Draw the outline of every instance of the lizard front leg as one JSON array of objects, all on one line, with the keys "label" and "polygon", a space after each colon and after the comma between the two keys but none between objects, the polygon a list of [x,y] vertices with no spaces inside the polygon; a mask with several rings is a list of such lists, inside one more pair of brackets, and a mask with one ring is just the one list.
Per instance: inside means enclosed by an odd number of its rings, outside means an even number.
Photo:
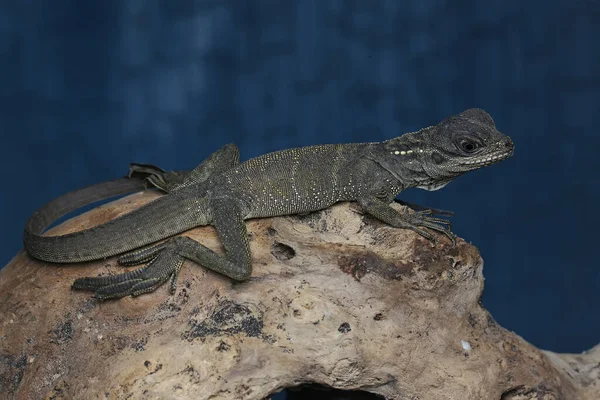
[{"label": "lizard front leg", "polygon": [[165,193],[168,193],[182,184],[185,178],[191,171],[167,171],[157,166],[150,164],[130,163],[129,170],[127,175],[128,179],[137,176],[142,176],[147,183]]},{"label": "lizard front leg", "polygon": [[235,166],[239,163],[239,151],[236,145],[228,143],[213,153],[208,157],[199,165],[191,171],[166,171],[159,167],[149,164],[130,163],[128,178],[138,174],[145,175],[148,183],[162,191],[168,193],[178,188],[192,184],[206,181],[210,176],[219,174]]},{"label": "lizard front leg", "polygon": [[172,238],[165,242],[126,254],[118,260],[122,265],[132,265],[149,262],[146,266],[121,274],[103,277],[89,277],[77,279],[71,288],[78,290],[93,290],[95,297],[101,300],[124,297],[128,295],[137,296],[141,294],[151,292],[170,279],[171,283],[170,290],[174,294],[177,277],[183,263],[187,259],[195,262],[205,267],[239,281],[247,279],[250,275],[252,270],[250,250],[246,228],[241,210],[235,201],[225,198],[210,201],[214,225],[225,250],[226,256],[218,254],[192,239],[184,236]]},{"label": "lizard front leg", "polygon": [[421,211],[430,212],[431,215],[453,216],[456,214],[452,211],[437,209],[409,202],[396,198],[394,198],[394,202],[405,206],[415,211]]},{"label": "lizard front leg", "polygon": [[452,240],[454,245],[456,241],[456,236],[451,230],[451,223],[445,219],[437,218],[431,216],[431,211],[427,210],[410,213],[406,210],[405,212],[401,213],[394,209],[384,202],[375,197],[366,197],[358,200],[364,211],[378,219],[394,227],[400,228],[409,229],[417,233],[435,243],[436,239],[435,236],[421,227],[425,227],[442,233]]}]

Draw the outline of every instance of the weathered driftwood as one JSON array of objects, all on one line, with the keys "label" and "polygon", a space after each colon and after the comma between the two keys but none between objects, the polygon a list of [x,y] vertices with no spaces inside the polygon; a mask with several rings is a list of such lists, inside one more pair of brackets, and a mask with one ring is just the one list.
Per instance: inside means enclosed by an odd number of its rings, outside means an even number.
[{"label": "weathered driftwood", "polygon": [[[0,397],[24,399],[125,398],[261,399],[286,387],[315,383],[337,388],[366,390],[393,399],[600,399],[600,345],[584,355],[563,355],[540,351],[515,334],[502,329],[478,302],[483,288],[482,261],[476,248],[460,240],[455,248],[443,238],[436,247],[411,232],[391,228],[363,215],[347,203],[307,216],[255,220],[248,223],[254,262],[253,277],[240,284],[189,263],[182,270],[176,295],[170,296],[166,285],[150,295],[100,303],[90,298],[90,292],[72,292],[69,285],[76,277],[122,272],[115,259],[68,266],[47,265],[20,253],[0,274]],[[156,195],[144,192],[104,206],[63,224],[52,233],[66,233],[101,223],[141,205]],[[205,227],[185,233],[218,251],[222,251],[212,227]]]}]

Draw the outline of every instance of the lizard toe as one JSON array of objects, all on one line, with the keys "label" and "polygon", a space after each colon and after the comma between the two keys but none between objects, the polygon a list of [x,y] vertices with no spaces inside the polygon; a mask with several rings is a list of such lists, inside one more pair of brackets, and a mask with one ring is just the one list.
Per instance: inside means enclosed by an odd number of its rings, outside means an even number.
[{"label": "lizard toe", "polygon": [[149,246],[126,253],[119,257],[118,261],[120,265],[128,266],[133,265],[137,265],[150,262],[157,257],[158,254],[167,246],[169,241]]},{"label": "lizard toe", "polygon": [[97,289],[94,293],[93,297],[101,301],[110,299],[114,299],[124,297],[132,293],[132,288],[142,281],[141,279],[133,279],[127,281],[105,286]]}]

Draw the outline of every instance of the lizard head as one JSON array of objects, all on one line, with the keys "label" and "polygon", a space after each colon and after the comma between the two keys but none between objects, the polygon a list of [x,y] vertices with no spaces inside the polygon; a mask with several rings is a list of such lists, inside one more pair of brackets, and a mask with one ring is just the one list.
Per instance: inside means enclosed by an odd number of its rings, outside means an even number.
[{"label": "lizard head", "polygon": [[448,118],[439,123],[433,131],[429,131],[430,145],[428,150],[429,160],[425,163],[429,172],[443,176],[448,173],[456,175],[490,165],[503,160],[511,156],[514,150],[514,145],[511,139],[497,130],[494,121],[488,113],[480,109],[469,109],[459,114]]},{"label": "lizard head", "polygon": [[446,118],[437,125],[384,142],[388,160],[386,164],[396,171],[395,175],[411,181],[409,185],[429,190],[435,190],[442,187],[454,178],[466,172],[484,167],[501,161],[511,156],[514,150],[514,145],[511,139],[497,130],[494,121],[488,113],[480,109],[469,109],[459,114]]}]

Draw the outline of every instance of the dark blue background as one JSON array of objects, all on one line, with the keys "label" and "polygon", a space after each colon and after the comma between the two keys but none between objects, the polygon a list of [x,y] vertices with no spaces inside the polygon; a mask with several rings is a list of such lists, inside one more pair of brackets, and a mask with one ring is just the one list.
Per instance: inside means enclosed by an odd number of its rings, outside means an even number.
[{"label": "dark blue background", "polygon": [[500,130],[512,136],[516,145],[515,157],[498,165],[466,175],[439,192],[408,191],[403,198],[456,212],[455,231],[480,249],[485,261],[486,286],[483,302],[499,323],[546,350],[579,352],[600,342],[600,270],[597,256],[600,196],[600,133],[600,1],[551,1],[461,0],[365,1],[284,0],[262,1],[156,1],[4,0],[0,2],[0,211],[0,265],[6,264],[21,248],[21,230],[30,213],[47,201],[70,190],[125,174],[129,161],[154,163],[166,168],[191,168],[224,143],[238,143],[244,159],[277,149],[321,143],[381,140],[424,127],[469,107],[481,107],[491,112]]}]

